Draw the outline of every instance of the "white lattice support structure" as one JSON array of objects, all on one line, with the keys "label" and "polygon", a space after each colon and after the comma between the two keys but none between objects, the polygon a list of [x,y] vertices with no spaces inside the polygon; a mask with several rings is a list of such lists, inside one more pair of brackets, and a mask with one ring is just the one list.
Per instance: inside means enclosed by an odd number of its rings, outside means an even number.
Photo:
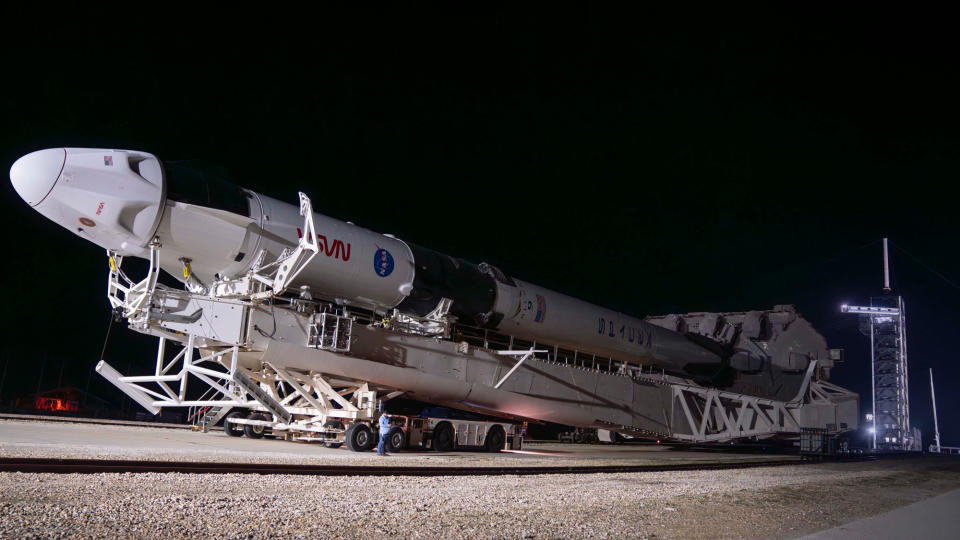
[{"label": "white lattice support structure", "polygon": [[144,311],[149,304],[156,287],[160,269],[159,256],[160,245],[155,240],[149,244],[150,252],[147,276],[139,282],[135,283],[123,273],[121,266],[123,257],[112,251],[107,252],[110,271],[108,275],[108,299],[113,309],[122,309],[123,316],[132,319],[138,318],[139,312]]},{"label": "white lattice support structure", "polygon": [[812,403],[831,404],[836,403],[838,399],[858,398],[858,394],[831,383],[824,381],[812,381],[809,387],[807,403]]},{"label": "white lattice support structure", "polygon": [[300,213],[304,218],[302,234],[297,246],[292,250],[285,249],[278,259],[266,265],[262,265],[265,255],[265,251],[261,250],[257,255],[246,280],[248,284],[239,288],[253,292],[250,282],[255,281],[270,288],[269,290],[254,293],[249,298],[262,300],[281,295],[291,283],[313,259],[319,251],[315,228],[311,201],[304,193],[300,192]]},{"label": "white lattice support structure", "polygon": [[[234,346],[203,355],[194,344],[194,335],[188,335],[186,344],[171,360],[165,360],[167,339],[160,337],[154,374],[138,376],[123,376],[105,362],[99,363],[98,371],[125,393],[155,415],[164,407],[239,407],[269,412],[270,409],[235,383],[235,374],[239,369],[265,393],[280,406],[287,417],[281,421],[240,420],[239,424],[270,424],[275,430],[326,431],[321,426],[329,418],[356,420],[369,420],[376,417],[377,394],[365,383],[336,390],[320,373],[313,372],[305,373],[269,364],[263,370],[255,371],[237,366],[238,347]],[[189,378],[196,378],[206,390],[201,399],[187,400]]]},{"label": "white lattice support structure", "polygon": [[[329,418],[338,418],[355,419],[373,416],[374,407],[364,405],[376,402],[376,393],[370,391],[366,384],[337,391],[319,372],[303,373],[295,370],[287,369],[267,363],[267,365],[276,376],[276,384],[270,386],[275,398],[286,408],[295,414],[312,416],[311,421],[322,422]],[[344,395],[352,395],[352,400],[345,399]]]},{"label": "white lattice support structure", "polygon": [[311,201],[304,193],[299,192],[300,213],[304,218],[303,231],[297,248],[285,258],[281,257],[278,262],[279,266],[272,287],[274,294],[279,295],[283,293],[289,285],[317,254],[319,250],[313,218]]},{"label": "white lattice support structure", "polygon": [[675,439],[692,442],[713,442],[745,437],[767,437],[783,433],[799,433],[800,425],[793,412],[799,405],[700,387],[675,384],[673,388],[673,404],[674,432],[671,436]]},{"label": "white lattice support structure", "polygon": [[[149,408],[155,415],[161,407],[193,406],[235,406],[248,407],[255,404],[233,388],[231,383],[234,373],[238,368],[237,363],[238,347],[234,346],[214,351],[204,356],[194,344],[194,336],[190,335],[182,349],[169,361],[165,361],[166,338],[160,337],[155,371],[153,375],[108,377],[115,385],[129,396],[139,402],[146,396],[153,398]],[[205,394],[206,399],[187,400],[188,383],[191,376],[199,380],[208,388],[214,390]],[[104,373],[114,369],[105,362],[101,361],[97,371]]]},{"label": "white lattice support structure", "polygon": [[[276,416],[271,420],[248,418],[233,418],[229,422],[241,425],[259,425],[271,427],[275,433],[290,431],[336,434],[340,428],[326,426],[327,419],[370,422],[380,416],[376,409],[377,393],[370,390],[366,383],[337,390],[320,374],[315,372],[303,372],[265,363],[265,369],[261,371],[243,370],[249,378],[255,381],[278,407],[282,407],[286,419]],[[254,405],[255,409],[269,411],[269,407]],[[395,397],[393,393],[385,399]],[[351,399],[345,399],[345,395],[350,395]]]}]

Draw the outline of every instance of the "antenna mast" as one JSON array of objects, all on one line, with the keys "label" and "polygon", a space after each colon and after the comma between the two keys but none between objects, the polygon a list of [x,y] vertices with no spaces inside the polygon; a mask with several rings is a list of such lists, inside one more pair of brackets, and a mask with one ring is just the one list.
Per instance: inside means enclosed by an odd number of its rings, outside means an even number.
[{"label": "antenna mast", "polygon": [[891,289],[890,287],[889,274],[888,238],[883,238],[883,243],[884,283],[883,290],[885,293],[889,293]]}]

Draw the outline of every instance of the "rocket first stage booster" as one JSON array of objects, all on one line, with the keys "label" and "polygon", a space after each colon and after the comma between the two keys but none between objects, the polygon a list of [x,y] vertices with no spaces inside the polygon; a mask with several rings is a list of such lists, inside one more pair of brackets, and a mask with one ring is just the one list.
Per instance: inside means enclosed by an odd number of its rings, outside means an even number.
[{"label": "rocket first stage booster", "polygon": [[[126,150],[55,148],[30,153],[15,161],[9,173],[16,192],[39,213],[98,246],[125,256],[149,257],[149,244],[156,238],[163,247],[159,252],[161,268],[193,290],[203,290],[215,281],[245,276],[261,249],[270,259],[297,245],[303,223],[298,207],[234,185],[215,168],[196,162],[162,162],[153,154]],[[726,351],[692,337],[510,277],[487,263],[477,265],[319,214],[313,214],[319,253],[294,281],[294,285],[309,285],[313,296],[382,312],[396,308],[403,313],[421,317],[433,311],[444,298],[453,300],[449,312],[460,321],[527,339],[579,350],[627,362],[654,365],[673,373],[707,380],[727,368],[755,374],[771,359],[744,351]]]}]

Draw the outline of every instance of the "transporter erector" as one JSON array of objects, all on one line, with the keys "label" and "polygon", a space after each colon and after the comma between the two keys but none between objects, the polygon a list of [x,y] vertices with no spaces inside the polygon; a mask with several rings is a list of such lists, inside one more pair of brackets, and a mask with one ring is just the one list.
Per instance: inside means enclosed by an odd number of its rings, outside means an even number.
[{"label": "transporter erector", "polygon": [[[188,359],[177,377],[204,375],[217,395],[218,410],[259,409],[258,420],[281,432],[304,414],[284,409],[285,391],[304,394],[297,399],[319,417],[361,422],[341,415],[344,404],[315,399],[326,391],[316,377],[363,385],[378,397],[404,395],[425,401],[515,419],[548,421],[658,437],[677,435],[680,422],[693,440],[715,423],[725,435],[715,440],[758,434],[758,423],[769,422],[765,435],[800,431],[802,420],[780,418],[810,401],[813,382],[831,404],[832,422],[811,421],[811,425],[832,424],[835,431],[855,428],[856,415],[849,417],[850,394],[826,382],[837,352],[789,305],[763,311],[636,318],[517,279],[487,263],[476,264],[317,213],[303,193],[299,207],[232,184],[219,169],[197,162],[163,162],[150,153],[128,150],[53,148],[27,154],[14,163],[9,173],[15,190],[39,213],[107,251],[110,268],[108,298],[132,329],[161,337],[156,381],[112,374],[115,384],[150,409],[191,402],[186,392],[167,392],[174,375],[163,371],[164,341],[173,340],[229,371],[204,374]],[[124,256],[150,260],[148,276],[136,284],[119,269]],[[156,283],[160,269],[182,282],[183,291]],[[742,403],[745,398],[771,403],[776,415]],[[735,427],[729,419],[731,406],[750,416]],[[637,384],[658,387],[661,391],[637,390]],[[266,397],[259,397],[247,385],[263,388]],[[231,422],[251,422],[235,415]]]}]

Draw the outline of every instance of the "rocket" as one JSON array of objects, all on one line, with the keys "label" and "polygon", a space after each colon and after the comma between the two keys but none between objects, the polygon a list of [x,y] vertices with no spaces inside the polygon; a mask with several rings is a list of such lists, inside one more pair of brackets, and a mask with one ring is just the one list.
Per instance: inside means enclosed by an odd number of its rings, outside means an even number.
[{"label": "rocket", "polygon": [[[303,223],[299,207],[235,185],[218,169],[196,162],[162,161],[151,153],[128,150],[72,148],[52,148],[29,153],[12,164],[9,177],[17,193],[39,213],[86,240],[119,255],[149,258],[151,243],[159,244],[160,267],[192,291],[209,291],[215,282],[241,277],[250,271],[262,250],[270,261],[298,243]],[[473,263],[317,213],[313,215],[319,253],[295,279],[294,286],[308,285],[313,297],[383,313],[394,310],[420,318],[434,311],[444,299],[452,300],[448,311],[458,322],[542,343],[630,363],[658,367],[667,372],[707,381],[726,371],[758,372],[768,360],[757,354],[727,350],[684,333],[678,332],[511,277],[493,265]]]}]

